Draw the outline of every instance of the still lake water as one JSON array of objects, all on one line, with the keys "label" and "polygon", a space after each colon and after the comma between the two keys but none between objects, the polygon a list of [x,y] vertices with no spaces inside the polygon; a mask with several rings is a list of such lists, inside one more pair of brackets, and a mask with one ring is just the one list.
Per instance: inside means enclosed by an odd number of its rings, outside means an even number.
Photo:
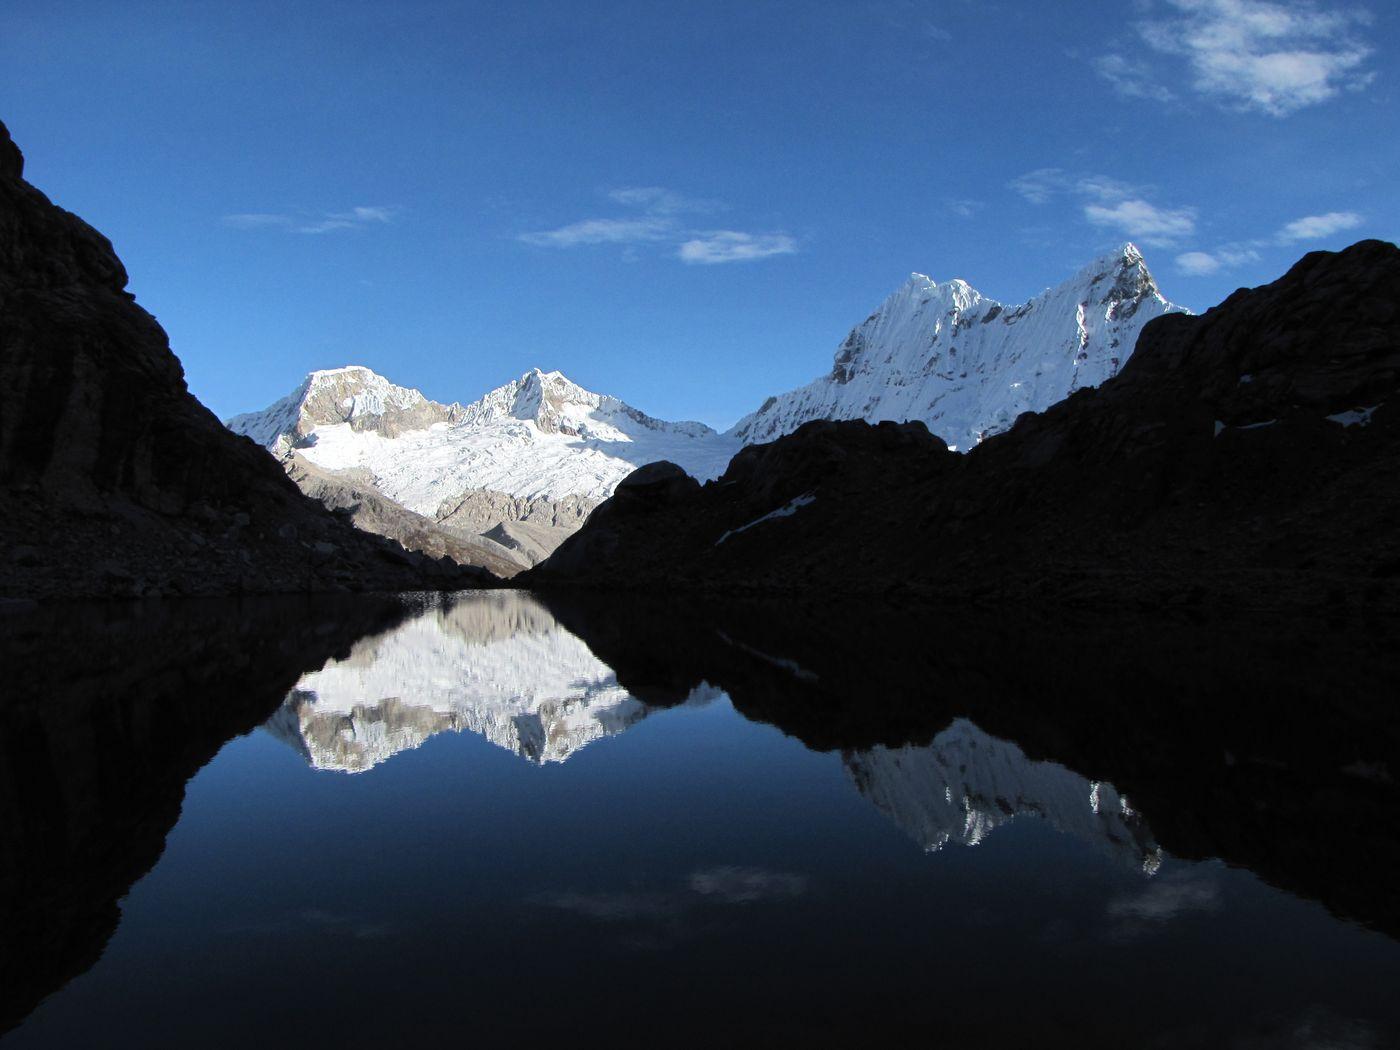
[{"label": "still lake water", "polygon": [[[446,599],[160,603],[6,617],[7,666],[25,682],[0,713],[4,922],[5,1047],[121,1047],[526,1045],[549,1040],[668,1045],[780,1041],[847,1045],[886,1036],[938,1046],[1400,1047],[1400,951],[1397,895],[1393,685],[1385,635],[1338,627],[1309,654],[1259,626],[1045,623],[996,628],[859,609],[687,610],[597,602],[551,603],[501,591]],[[1333,681],[1314,662],[1347,657],[1351,668]]]}]

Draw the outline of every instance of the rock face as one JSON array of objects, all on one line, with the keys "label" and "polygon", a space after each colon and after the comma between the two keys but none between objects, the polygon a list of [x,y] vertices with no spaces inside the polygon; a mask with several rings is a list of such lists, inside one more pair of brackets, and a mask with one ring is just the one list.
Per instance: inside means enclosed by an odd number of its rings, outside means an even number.
[{"label": "rock face", "polygon": [[408,550],[462,565],[482,568],[503,579],[515,575],[523,566],[514,549],[488,537],[472,537],[441,527],[438,523],[406,509],[383,496],[361,471],[332,471],[319,468],[295,452],[289,452],[283,463],[288,476],[306,494],[331,511],[344,511],[358,529],[393,540]]},{"label": "rock face", "polygon": [[335,587],[394,588],[468,584],[483,577],[444,566],[358,532],[302,495],[257,445],[230,433],[190,394],[164,331],[126,290],[127,275],[106,238],[22,180],[22,155],[0,124],[0,498],[7,508],[0,529],[0,595],[23,597],[304,590]]},{"label": "rock face", "polygon": [[957,451],[968,451],[987,437],[1007,430],[1021,413],[1045,409],[1080,389],[1096,386],[1117,374],[1132,353],[1143,325],[1165,313],[1182,311],[1163,298],[1138,249],[1130,243],[1091,262],[1071,279],[1022,305],[1009,305],[987,298],[960,279],[940,284],[916,273],[838,347],[831,373],[799,389],[771,398],[730,432],[746,443],[769,442],[812,420],[922,421]]},{"label": "rock face", "polygon": [[[635,468],[656,459],[675,459],[697,476],[710,477],[721,471],[740,444],[699,423],[658,421],[615,398],[585,390],[557,372],[531,371],[468,405],[435,403],[416,390],[397,386],[368,369],[356,366],[312,373],[297,390],[264,411],[232,417],[226,425],[271,449],[307,493],[334,507],[348,502],[340,492],[328,497],[327,477],[350,478],[374,512],[355,511],[355,523],[428,553],[448,552],[448,556],[504,574],[536,564],[577,528],[599,502]],[[404,508],[413,524],[386,526],[389,504]],[[308,467],[322,472],[310,486]]]},{"label": "rock face", "polygon": [[1272,285],[1238,292],[1201,317],[1171,314],[1148,324],[1121,375],[1032,416],[964,456],[952,454],[920,424],[813,422],[773,444],[746,448],[717,482],[641,504],[605,503],[580,533],[524,579],[531,585],[578,584],[612,587],[783,590],[897,591],[999,600],[1037,596],[1090,601],[1197,601],[1212,598],[1258,603],[1400,604],[1400,398],[1400,249],[1371,240],[1338,253],[1312,252]]}]

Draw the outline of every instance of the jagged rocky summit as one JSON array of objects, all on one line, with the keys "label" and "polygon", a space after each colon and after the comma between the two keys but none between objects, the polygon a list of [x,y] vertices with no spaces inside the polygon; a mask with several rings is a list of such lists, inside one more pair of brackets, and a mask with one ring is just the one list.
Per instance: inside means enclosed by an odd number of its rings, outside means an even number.
[{"label": "jagged rocky summit", "polygon": [[960,279],[939,284],[917,273],[845,339],[830,375],[769,401],[723,435],[699,423],[659,421],[612,397],[587,391],[556,372],[531,371],[471,404],[441,404],[358,365],[311,373],[294,392],[263,411],[236,416],[226,425],[271,449],[304,491],[332,507],[349,509],[361,528],[398,539],[410,548],[485,566],[502,576],[538,563],[564,541],[631,471],[650,462],[670,460],[701,481],[718,476],[741,446],[773,440],[811,419],[922,420],[960,451],[1009,426],[1022,412],[1040,409],[1113,376],[1130,355],[1142,325],[1161,314],[1181,310],[1164,300],[1137,249],[1130,244],[1096,259],[1067,281],[1022,305],[1008,306],[983,296]]},{"label": "jagged rocky summit", "polygon": [[329,505],[348,508],[361,528],[397,539],[409,547],[487,567],[499,575],[509,575],[541,560],[580,525],[590,511],[638,466],[659,459],[677,461],[699,477],[712,477],[721,472],[740,444],[700,423],[659,421],[613,397],[589,392],[557,372],[532,370],[467,405],[434,403],[417,390],[398,386],[367,368],[352,366],[311,373],[295,391],[266,410],[228,419],[227,426],[269,448],[305,492]]},{"label": "jagged rocky summit", "polygon": [[582,530],[521,581],[532,586],[894,592],[1000,601],[1042,597],[1083,601],[1199,602],[1213,599],[1247,604],[1400,607],[1400,407],[1400,249],[1368,240],[1341,252],[1311,252],[1274,284],[1238,292],[1200,317],[1171,313],[1149,322],[1119,375],[1032,415],[962,457],[920,423],[810,422],[771,444],[745,448],[718,481],[702,486],[673,465],[654,464],[625,480]]},{"label": "jagged rocky summit", "polygon": [[484,577],[360,532],[303,495],[261,449],[229,432],[189,393],[165,332],[126,289],[127,274],[106,238],[23,180],[23,155],[0,124],[0,501],[0,597],[140,595],[468,586]]},{"label": "jagged rocky summit", "polygon": [[758,411],[740,420],[731,433],[747,444],[771,441],[812,420],[922,421],[955,451],[967,451],[991,435],[1007,430],[1024,411],[1042,411],[1080,389],[1096,386],[1117,374],[1132,353],[1143,325],[1165,313],[1184,311],[1163,298],[1138,249],[1129,243],[1094,260],[1067,281],[1018,306],[996,302],[957,278],[941,284],[916,273],[848,336],[837,351],[831,372],[803,387],[768,399]]}]

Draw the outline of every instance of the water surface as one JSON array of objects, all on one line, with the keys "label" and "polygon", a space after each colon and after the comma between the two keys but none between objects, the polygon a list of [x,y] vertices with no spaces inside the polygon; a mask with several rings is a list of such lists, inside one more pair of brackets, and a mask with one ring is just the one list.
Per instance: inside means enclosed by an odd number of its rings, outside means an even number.
[{"label": "water surface", "polygon": [[1309,625],[1302,643],[1265,624],[1021,622],[861,608],[676,608],[662,603],[553,601],[505,592],[445,599],[152,604],[13,618],[2,627],[29,683],[0,713],[5,823],[7,1046],[512,1045],[550,1038],[642,1043],[758,1042],[800,1033],[821,1044],[890,1035],[949,1046],[1388,1046],[1400,1041],[1398,906],[1385,865],[1397,852],[1389,657],[1383,629]]}]

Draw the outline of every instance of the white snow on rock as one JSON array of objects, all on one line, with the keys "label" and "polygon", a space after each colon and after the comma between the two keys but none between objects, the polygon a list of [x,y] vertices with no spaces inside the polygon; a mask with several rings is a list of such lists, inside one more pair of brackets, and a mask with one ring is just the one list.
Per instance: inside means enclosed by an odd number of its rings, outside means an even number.
[{"label": "white snow on rock", "polygon": [[1011,306],[989,299],[960,279],[941,284],[916,273],[848,336],[837,352],[831,373],[795,390],[770,399],[756,412],[739,421],[729,433],[747,444],[771,441],[813,419],[921,420],[955,450],[967,451],[987,437],[1005,430],[1025,411],[1041,411],[1082,388],[1096,386],[1115,375],[1134,350],[1142,325],[1164,313],[1183,311],[1162,297],[1138,249],[1129,244],[1092,262],[1068,281],[1021,305]]},{"label": "white snow on rock", "polygon": [[[535,764],[562,762],[590,742],[619,733],[646,716],[651,710],[618,684],[615,673],[533,599],[513,591],[464,596],[447,607],[432,609],[389,632],[357,643],[348,656],[303,676],[265,728],[294,747],[317,769],[363,772],[441,732],[473,732]],[[688,702],[703,703],[720,694],[703,685]]]},{"label": "white snow on rock", "polygon": [[444,502],[474,490],[487,490],[527,499],[575,496],[601,501],[635,468],[660,460],[675,462],[697,478],[708,479],[721,473],[741,443],[697,422],[668,422],[653,418],[614,397],[589,392],[558,373],[533,370],[468,405],[444,405],[428,400],[418,391],[396,386],[368,369],[355,367],[312,373],[297,391],[262,412],[233,417],[226,425],[281,454],[292,447],[317,466],[332,470],[363,468],[381,493],[414,512],[433,517]]},{"label": "white snow on rock", "polygon": [[1369,424],[1371,417],[1381,405],[1377,404],[1373,406],[1356,408],[1327,416],[1326,418],[1347,428],[1354,426],[1365,426]]},{"label": "white snow on rock", "polygon": [[784,505],[752,521],[726,532],[715,542],[714,546],[718,546],[734,535],[742,533],[766,522],[792,516],[800,509],[815,502],[815,493],[809,492],[795,498]]}]

